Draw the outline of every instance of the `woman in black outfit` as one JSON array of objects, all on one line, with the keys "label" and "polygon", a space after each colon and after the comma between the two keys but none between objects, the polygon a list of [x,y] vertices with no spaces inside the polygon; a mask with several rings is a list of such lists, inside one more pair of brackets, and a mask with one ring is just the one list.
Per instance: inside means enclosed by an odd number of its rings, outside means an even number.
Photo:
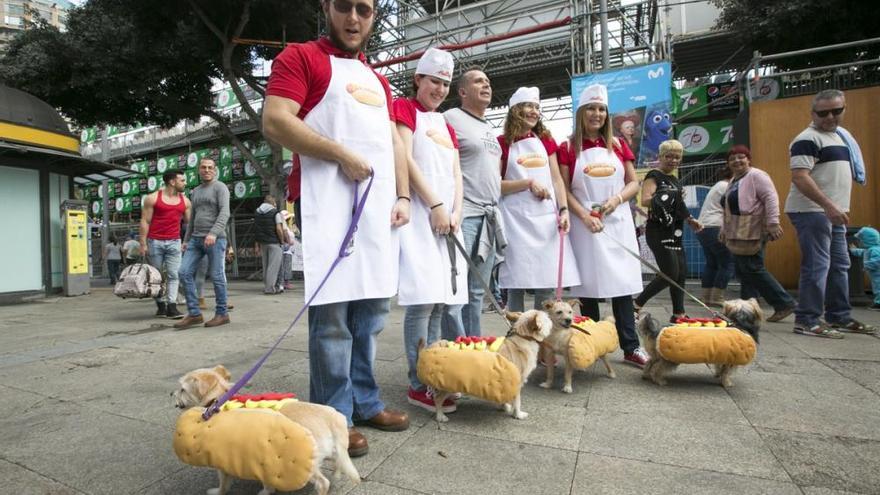
[{"label": "woman in black outfit", "polygon": [[[651,208],[646,226],[646,240],[656,260],[658,268],[667,276],[683,287],[687,272],[686,258],[683,246],[683,228],[685,220],[696,233],[702,230],[702,225],[692,217],[685,205],[682,187],[677,177],[672,175],[681,162],[683,154],[683,145],[675,139],[662,142],[659,148],[660,162],[658,168],[650,171],[643,182],[640,202],[642,206]],[[682,291],[668,283],[666,279],[657,275],[652,281],[634,301],[636,311],[640,310],[652,297],[668,286],[673,306],[672,323],[678,318],[686,317],[684,306],[684,295]]]}]

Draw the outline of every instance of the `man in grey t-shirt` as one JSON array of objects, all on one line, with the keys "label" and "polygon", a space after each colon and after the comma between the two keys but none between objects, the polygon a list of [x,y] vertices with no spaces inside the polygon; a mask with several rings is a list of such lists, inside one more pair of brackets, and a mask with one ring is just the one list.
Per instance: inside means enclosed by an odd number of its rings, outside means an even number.
[{"label": "man in grey t-shirt", "polygon": [[194,280],[194,276],[203,257],[207,256],[216,299],[215,317],[203,324],[207,327],[213,327],[229,323],[224,257],[226,253],[227,243],[225,232],[230,215],[229,202],[229,191],[226,185],[216,179],[217,171],[215,162],[209,158],[202,158],[197,169],[202,183],[193,190],[191,201],[192,214],[188,223],[182,248],[184,252],[179,274],[180,279],[185,290],[188,312],[187,316],[173,327],[177,329],[185,329],[205,322],[200,310]]},{"label": "man in grey t-shirt", "polygon": [[469,302],[461,308],[461,316],[450,314],[444,320],[444,338],[453,337],[453,326],[463,327],[463,331],[468,335],[481,336],[480,318],[484,293],[483,286],[476,277],[488,282],[496,257],[496,252],[503,248],[505,243],[500,228],[500,213],[497,206],[500,196],[501,177],[500,172],[501,149],[496,138],[497,131],[483,118],[493,96],[489,78],[481,70],[471,70],[464,73],[459,82],[458,91],[462,107],[445,111],[444,116],[447,122],[455,131],[459,146],[464,198],[462,229],[466,248],[479,269],[478,271],[470,270],[468,276]]},{"label": "man in grey t-shirt", "polygon": [[[849,297],[848,271],[850,266],[846,237],[852,183],[856,174],[857,146],[851,148],[844,136],[850,136],[840,125],[846,112],[844,93],[838,90],[823,90],[814,97],[811,111],[812,123],[793,140],[790,147],[790,165],[792,176],[792,185],[785,206],[785,210],[796,229],[802,257],[799,284],[798,304],[795,310],[794,333],[829,338],[844,338],[840,332],[863,333],[875,333],[876,329],[852,319]],[[825,322],[820,321],[824,310]]]}]

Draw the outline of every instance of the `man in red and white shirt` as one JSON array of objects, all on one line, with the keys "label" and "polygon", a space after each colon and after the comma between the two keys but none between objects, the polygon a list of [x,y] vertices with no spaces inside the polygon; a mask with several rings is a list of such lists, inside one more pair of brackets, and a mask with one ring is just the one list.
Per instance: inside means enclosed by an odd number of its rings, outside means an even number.
[{"label": "man in red and white shirt", "polygon": [[[409,220],[409,188],[406,164],[392,114],[390,88],[386,79],[369,68],[362,50],[370,35],[375,13],[373,0],[322,0],[322,7],[328,23],[329,36],[307,43],[290,45],[275,59],[268,85],[263,120],[266,136],[299,155],[301,180],[302,231],[306,302],[313,298],[309,311],[310,401],[331,406],[346,416],[349,424],[349,454],[354,457],[368,453],[366,438],[351,426],[356,422],[387,431],[403,431],[410,425],[407,414],[386,409],[380,397],[373,369],[377,334],[384,328],[390,297],[397,293],[399,250],[397,229]],[[318,292],[319,285],[334,262],[353,216],[355,189],[361,198],[369,180],[373,183],[355,234],[343,258]]]}]

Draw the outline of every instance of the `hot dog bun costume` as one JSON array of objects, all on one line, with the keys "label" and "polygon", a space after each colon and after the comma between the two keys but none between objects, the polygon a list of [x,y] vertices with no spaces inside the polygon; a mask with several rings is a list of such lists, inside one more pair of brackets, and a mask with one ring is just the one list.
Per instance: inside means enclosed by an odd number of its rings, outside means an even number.
[{"label": "hot dog bun costume", "polygon": [[252,399],[243,402],[234,397],[216,414],[206,421],[202,417],[205,408],[194,407],[181,414],[177,422],[173,443],[174,451],[180,460],[190,465],[213,467],[239,479],[257,480],[280,491],[292,491],[300,489],[308,483],[314,463],[315,441],[310,432],[278,411],[288,401],[296,399],[284,398],[277,400]]},{"label": "hot dog bun costume", "polygon": [[574,369],[586,369],[602,356],[615,351],[619,348],[619,339],[615,325],[608,321],[601,321],[597,322],[585,317],[575,317],[572,325],[573,329],[567,351],[567,359]]},{"label": "hot dog bun costume", "polygon": [[[509,144],[503,136],[497,137],[502,150],[502,179],[507,180],[531,180],[550,191],[550,199],[540,200],[529,190],[520,191],[502,196],[500,204],[506,237],[508,242],[504,255],[506,261],[499,267],[499,287],[514,289],[547,289],[556,287],[559,250],[559,235],[557,217],[557,202],[552,180],[550,157],[556,153],[557,145],[551,136],[538,136],[531,132]],[[564,240],[564,269],[561,286],[566,287],[580,284],[580,277],[573,262],[574,255],[567,235]],[[510,107],[523,103],[541,104],[538,88],[519,88],[510,99]]]},{"label": "hot dog bun costume", "polygon": [[438,390],[455,391],[496,403],[510,403],[520,391],[521,381],[519,370],[512,363],[497,352],[505,337],[465,337],[459,337],[456,342],[442,343],[422,350],[419,354],[417,373],[420,381]]},{"label": "hot dog bun costume", "polygon": [[663,328],[659,333],[657,346],[661,356],[668,361],[683,364],[692,364],[745,365],[752,362],[756,353],[756,344],[753,338],[746,333],[734,328],[727,327],[725,322],[719,319],[680,319],[676,324]]}]

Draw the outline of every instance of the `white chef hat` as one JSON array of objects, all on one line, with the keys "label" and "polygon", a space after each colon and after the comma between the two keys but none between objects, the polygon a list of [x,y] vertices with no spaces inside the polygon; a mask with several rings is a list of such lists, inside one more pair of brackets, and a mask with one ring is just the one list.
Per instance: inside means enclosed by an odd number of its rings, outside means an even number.
[{"label": "white chef hat", "polygon": [[447,81],[451,81],[454,68],[454,60],[452,55],[448,52],[433,47],[427,49],[418,61],[415,74],[432,76]]},{"label": "white chef hat", "polygon": [[531,102],[540,105],[540,93],[538,87],[520,87],[514,92],[509,101],[509,108],[521,103]]},{"label": "white chef hat", "polygon": [[597,103],[608,106],[608,95],[606,86],[599,84],[595,84],[585,87],[580,95],[577,107],[577,109],[591,103]]}]

